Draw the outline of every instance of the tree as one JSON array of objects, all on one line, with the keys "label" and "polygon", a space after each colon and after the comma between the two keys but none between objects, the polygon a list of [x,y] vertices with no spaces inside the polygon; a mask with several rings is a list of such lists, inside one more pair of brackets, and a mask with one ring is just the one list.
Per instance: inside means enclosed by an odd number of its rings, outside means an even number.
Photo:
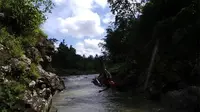
[{"label": "tree", "polygon": [[78,74],[84,74],[85,72],[92,73],[92,71],[95,71],[96,65],[97,67],[96,63],[95,63],[98,57],[95,58],[91,55],[87,57],[84,54],[83,56],[76,54],[76,50],[71,44],[69,48],[63,39],[63,41],[59,44],[58,51],[53,57],[52,66],[57,69],[63,69],[71,72],[68,73],[73,75]]},{"label": "tree", "polygon": [[1,0],[0,3],[0,12],[4,13],[5,17],[0,21],[4,26],[9,27],[9,31],[18,35],[26,34],[31,32],[39,28],[39,27],[46,19],[45,14],[46,12],[50,12],[53,6],[53,4],[51,0]]},{"label": "tree", "polygon": [[[47,35],[40,29],[40,25],[46,20],[45,14],[49,12],[53,5],[51,0],[0,0],[0,10],[1,14],[0,21],[0,43],[3,48],[1,52],[5,54],[6,57],[2,56],[0,60],[4,61],[2,66],[12,64],[12,59],[19,59],[19,62],[17,65],[12,67],[13,69],[9,72],[0,71],[0,74],[6,74],[1,76],[4,79],[9,79],[9,83],[5,83],[4,81],[0,81],[0,101],[1,99],[0,106],[0,110],[5,112],[20,111],[25,111],[24,103],[23,99],[25,91],[28,89],[28,85],[32,80],[36,80],[40,76],[37,65],[41,58],[39,54],[43,54],[39,48],[39,53],[37,50],[38,45],[41,41],[42,47],[46,50],[48,47],[48,52],[52,52],[52,42],[46,41]],[[24,64],[20,62],[20,60],[25,54],[30,60],[28,64]],[[25,68],[30,68],[29,70],[25,70]],[[47,52],[44,53],[48,54]]]},{"label": "tree", "polygon": [[[192,83],[193,78],[189,75],[191,72],[195,62],[198,58],[199,49],[199,43],[198,32],[196,32],[199,27],[199,6],[197,0],[178,0],[174,2],[173,0],[148,0],[137,3],[132,0],[109,0],[111,11],[115,16],[115,21],[113,25],[112,23],[108,29],[107,27],[107,34],[104,40],[106,42],[102,45],[106,51],[108,56],[112,61],[115,64],[125,63],[127,66],[133,66],[132,70],[137,69],[137,76],[143,74],[143,71],[146,71],[146,79],[145,88],[148,88],[152,81],[156,81],[156,85],[162,85],[161,82],[168,84],[171,81],[175,81],[180,80],[186,83]],[[176,79],[170,78],[173,76],[169,74],[175,74]],[[125,77],[129,73],[123,73]],[[181,68],[185,70],[181,70]]]}]

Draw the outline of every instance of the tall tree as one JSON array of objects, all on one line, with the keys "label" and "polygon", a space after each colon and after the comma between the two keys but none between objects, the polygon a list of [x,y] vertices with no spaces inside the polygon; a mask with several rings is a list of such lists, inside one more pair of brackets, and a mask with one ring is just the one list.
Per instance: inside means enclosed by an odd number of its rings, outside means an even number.
[{"label": "tall tree", "polygon": [[[197,49],[199,44],[197,42],[199,41],[197,29],[199,28],[199,0],[179,0],[175,1],[171,0],[148,0],[140,2],[140,3],[133,0],[109,0],[111,11],[115,16],[115,21],[107,30],[107,34],[104,40],[106,42],[103,45],[110,59],[115,63],[126,63],[128,66],[136,64],[132,70],[137,68],[140,72],[138,75],[142,74],[142,72],[147,70],[146,74],[146,78],[145,89],[150,84],[148,80],[158,80],[157,76],[158,77],[163,77],[160,80],[164,79],[166,84],[167,83],[174,80],[181,80],[188,83],[191,78],[188,74],[192,71],[192,67],[196,60],[198,56],[196,55],[199,51]],[[160,67],[165,69],[162,70],[161,71]],[[176,79],[172,79],[175,75]],[[173,76],[169,74],[176,74]],[[184,69],[184,70],[179,69],[181,68]]]}]

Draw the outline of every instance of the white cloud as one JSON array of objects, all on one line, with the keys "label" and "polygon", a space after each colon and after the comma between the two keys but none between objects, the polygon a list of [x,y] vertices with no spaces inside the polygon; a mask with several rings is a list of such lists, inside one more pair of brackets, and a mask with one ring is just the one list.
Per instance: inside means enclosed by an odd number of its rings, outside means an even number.
[{"label": "white cloud", "polygon": [[56,5],[60,5],[66,1],[64,0],[53,0],[53,1]]},{"label": "white cloud", "polygon": [[69,35],[76,38],[91,37],[97,37],[101,35],[105,32],[104,28],[101,25],[101,19],[99,14],[93,11],[93,8],[96,8],[96,6],[103,8],[105,8],[107,5],[107,0],[67,0],[69,1],[61,0],[53,0],[58,3],[65,1],[63,4],[66,4],[66,10],[70,11],[71,14],[66,17],[58,17],[57,19],[59,27],[59,32],[65,34]]},{"label": "white cloud", "polygon": [[107,0],[95,0],[95,2],[103,8],[105,8],[107,5]]},{"label": "white cloud", "polygon": [[79,42],[75,45],[76,51],[77,49],[77,54],[88,56],[91,55],[95,56],[96,54],[101,55],[102,55],[101,50],[100,46],[99,48],[99,43],[102,42],[103,42],[103,40],[93,39],[84,39],[84,41],[83,42]]},{"label": "white cloud", "polygon": [[[97,45],[103,40],[98,40],[97,38],[103,37],[105,33],[105,29],[106,25],[104,23],[103,25],[103,19],[108,19],[111,17],[107,14],[108,10],[108,7],[107,0],[54,0],[52,1],[56,4],[51,14],[48,14],[48,20],[42,25],[42,29],[52,38],[56,38],[60,42],[67,37],[75,37],[73,38],[69,38],[65,40],[68,40],[68,45],[72,44],[77,50],[77,53],[82,55],[84,54],[87,56],[92,55],[101,54],[101,48]],[[55,46],[58,47],[59,43],[55,43]],[[108,21],[109,20],[104,20],[104,21]],[[79,39],[82,38],[84,39]]]},{"label": "white cloud", "polygon": [[103,22],[103,23],[107,24],[114,21],[115,19],[114,15],[110,12],[108,13],[104,16],[102,20]]},{"label": "white cloud", "polygon": [[55,42],[54,45],[57,49],[58,48],[60,44],[59,42]]},{"label": "white cloud", "polygon": [[58,20],[60,24],[60,32],[63,33],[68,34],[75,37],[80,38],[82,38],[86,36],[89,37],[93,37],[98,36],[104,33],[104,29],[101,26],[100,22],[100,18],[98,14],[90,11],[88,10],[84,10],[83,13],[76,15],[72,17],[64,18],[58,18]]}]

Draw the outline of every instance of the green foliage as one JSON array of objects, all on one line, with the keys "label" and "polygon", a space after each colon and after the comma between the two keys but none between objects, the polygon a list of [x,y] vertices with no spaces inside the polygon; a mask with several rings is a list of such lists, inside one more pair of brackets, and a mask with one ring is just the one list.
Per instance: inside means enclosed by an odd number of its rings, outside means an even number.
[{"label": "green foliage", "polygon": [[[194,76],[190,75],[194,68],[195,64],[199,63],[199,38],[200,32],[199,34],[198,30],[200,26],[199,22],[200,18],[199,13],[199,5],[197,0],[176,0],[178,1],[170,0],[143,0],[147,3],[129,3],[135,0],[108,0],[110,5],[112,13],[116,15],[114,24],[111,25],[107,30],[107,34],[104,40],[106,44],[102,44],[107,53],[109,59],[115,64],[124,63],[128,63],[128,67],[132,67],[132,69],[126,70],[124,72],[124,78],[129,74],[127,72],[136,70],[140,71],[137,75],[141,75],[145,71],[146,71],[149,65],[154,47],[156,45],[156,41],[159,41],[158,51],[155,58],[154,57],[155,64],[151,71],[152,71],[153,75],[150,79],[151,81],[160,79],[156,77],[161,77],[162,81],[166,84],[173,80],[166,77],[180,77],[180,80],[188,84],[197,84],[197,82],[194,82]],[[164,70],[160,70],[160,65],[165,66]],[[134,64],[131,62],[135,61]]]},{"label": "green foliage", "polygon": [[10,55],[7,50],[1,50],[0,53],[1,58],[0,59],[0,66],[6,65],[6,61],[9,59],[10,59],[11,56]]},{"label": "green foliage", "polygon": [[23,72],[21,73],[24,73],[27,66],[26,65],[24,62],[20,62],[22,63],[18,63],[20,64],[16,67],[21,71]]},{"label": "green foliage", "polygon": [[17,71],[14,72],[11,78],[12,79],[18,81],[22,84],[28,84],[31,82],[29,81],[35,80],[40,77],[40,75],[36,64],[35,63],[31,63],[30,68],[29,70],[26,70],[28,66],[24,63],[22,61],[17,67]]},{"label": "green foliage", "polygon": [[37,67],[36,64],[32,63],[30,67],[30,75],[34,77],[35,79],[39,78],[40,75]]},{"label": "green foliage", "polygon": [[0,9],[3,14],[4,12],[5,17],[0,21],[3,25],[8,27],[11,28],[11,32],[17,34],[17,35],[21,35],[27,33],[27,32],[31,32],[36,29],[43,23],[46,18],[44,14],[44,13],[49,12],[53,5],[51,1],[51,0],[12,0],[7,0],[5,1],[1,0]]},{"label": "green foliage", "polygon": [[41,40],[39,39],[46,38],[47,38],[47,36],[41,29],[37,27],[37,28],[33,30],[35,31],[30,32],[27,34],[24,35],[26,36],[17,37],[20,38],[21,41],[24,48],[26,48],[36,46],[36,44]]},{"label": "green foliage", "polygon": [[24,48],[32,47],[36,45],[37,41],[37,38],[30,36],[26,36],[28,37],[20,37],[21,42],[21,46],[22,44]]},{"label": "green foliage", "polygon": [[[31,47],[35,47],[38,42],[42,39],[46,39],[47,35],[40,29],[40,25],[46,20],[46,13],[51,12],[53,5],[52,0],[0,0],[0,11],[4,16],[0,18],[0,42],[5,48],[1,53],[0,65],[4,65],[7,60],[8,63],[10,58],[16,58],[20,59],[20,57],[24,55],[26,49]],[[10,82],[0,82],[0,110],[4,112],[21,111],[21,112],[25,110],[19,110],[20,106],[20,102],[24,94],[27,85],[30,81],[39,77],[38,69],[36,64],[32,63],[30,67],[30,71],[28,71],[26,63],[20,61],[15,69],[12,69],[13,73],[6,73],[6,78],[8,78]],[[39,62],[40,57],[36,57],[36,63]]]},{"label": "green foliage", "polygon": [[21,41],[19,38],[15,38],[14,36],[9,34],[6,30],[5,28],[3,29],[1,29],[0,38],[0,43],[1,43],[6,46],[9,50],[10,54],[14,57],[20,57],[22,56],[24,52]]},{"label": "green foliage", "polygon": [[24,53],[24,51],[22,47],[21,41],[18,39],[13,38],[12,40],[6,42],[6,46],[10,49],[10,52],[13,57],[21,57]]},{"label": "green foliage", "polygon": [[5,44],[7,38],[8,39],[13,37],[7,32],[6,28],[2,28],[0,31],[0,42],[1,44]]},{"label": "green foliage", "polygon": [[1,82],[0,91],[1,89],[0,94],[0,108],[6,112],[15,111],[17,110],[17,107],[15,107],[16,103],[22,99],[23,98],[23,94],[26,88],[26,86],[21,84],[18,82],[13,81],[5,84],[3,84]]},{"label": "green foliage", "polygon": [[122,21],[129,18],[130,19],[136,18],[137,13],[141,11],[141,3],[136,2],[136,0],[108,0],[109,6],[110,4],[111,11],[115,16],[116,14],[115,18],[115,22],[116,24],[114,25],[118,25],[119,22],[119,25],[122,19]]},{"label": "green foliage", "polygon": [[5,34],[8,32],[2,32],[1,30],[0,35],[0,46],[2,49],[0,51],[0,57],[1,55],[0,62],[0,66],[1,66],[5,65],[7,60],[11,57],[4,44],[3,44],[5,41],[6,36],[8,36],[8,34]]},{"label": "green foliage", "polygon": [[36,57],[34,59],[34,63],[39,64],[39,63],[42,58],[40,54],[36,55]]}]

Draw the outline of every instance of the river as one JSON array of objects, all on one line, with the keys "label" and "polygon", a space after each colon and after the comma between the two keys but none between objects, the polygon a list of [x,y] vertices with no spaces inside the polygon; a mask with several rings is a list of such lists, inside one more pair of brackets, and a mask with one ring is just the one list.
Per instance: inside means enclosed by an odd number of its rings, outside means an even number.
[{"label": "river", "polygon": [[151,101],[146,100],[141,96],[130,94],[132,93],[118,92],[113,90],[109,90],[99,93],[98,92],[101,88],[94,85],[91,81],[96,75],[82,75],[80,76],[70,76],[65,78],[65,83],[66,89],[58,94],[54,96],[53,100],[52,101],[52,107],[55,108],[50,111],[52,112],[56,112],[55,109],[58,112],[161,112],[162,108],[155,103]]}]

